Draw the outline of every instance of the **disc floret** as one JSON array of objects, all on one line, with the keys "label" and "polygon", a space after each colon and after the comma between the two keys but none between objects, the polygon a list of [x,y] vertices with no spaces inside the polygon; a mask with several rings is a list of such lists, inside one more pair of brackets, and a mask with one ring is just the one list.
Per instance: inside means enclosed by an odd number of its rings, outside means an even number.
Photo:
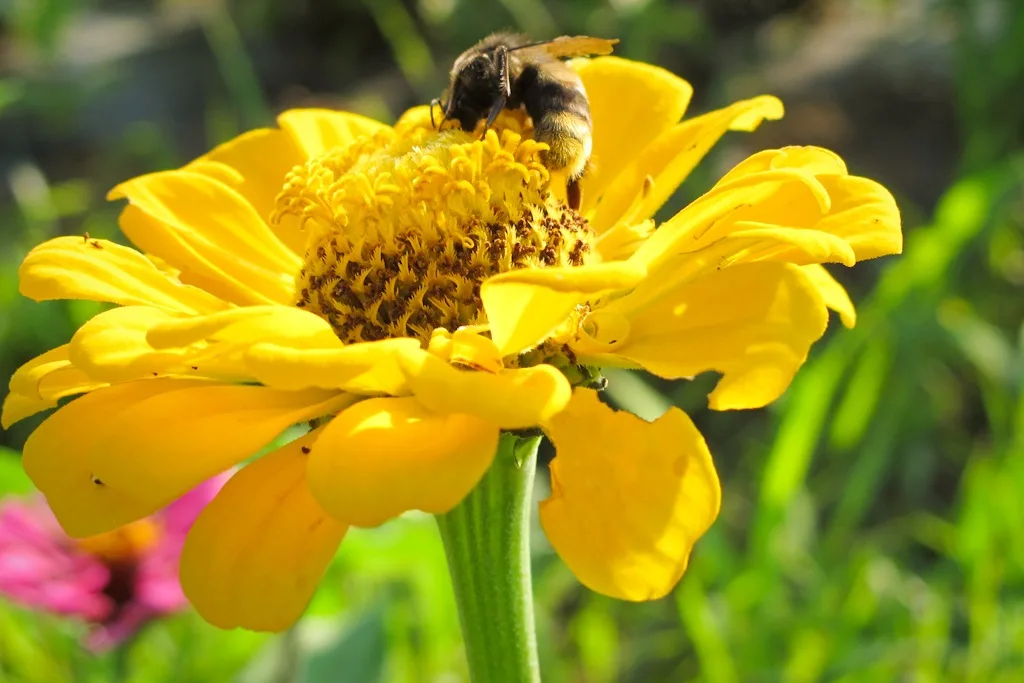
[{"label": "disc floret", "polygon": [[585,219],[553,195],[550,172],[539,159],[546,146],[511,130],[489,131],[479,140],[459,131],[435,133],[416,128],[404,136],[389,130],[313,159],[289,173],[272,221],[299,219],[307,233],[306,259],[296,279],[296,304],[328,320],[342,341],[353,343],[399,337],[415,337],[427,343],[434,329],[486,324],[479,285],[491,275],[516,269],[583,265],[593,253],[594,233]]}]

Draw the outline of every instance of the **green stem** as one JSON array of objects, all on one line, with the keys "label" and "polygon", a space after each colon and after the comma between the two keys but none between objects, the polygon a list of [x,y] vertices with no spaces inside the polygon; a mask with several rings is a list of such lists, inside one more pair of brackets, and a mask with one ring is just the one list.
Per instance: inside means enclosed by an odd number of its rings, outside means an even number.
[{"label": "green stem", "polygon": [[539,436],[523,438],[514,434],[503,434],[492,466],[477,486],[456,508],[437,518],[448,561],[462,628],[472,683],[532,683],[540,681],[532,599],[529,541],[530,505]]}]

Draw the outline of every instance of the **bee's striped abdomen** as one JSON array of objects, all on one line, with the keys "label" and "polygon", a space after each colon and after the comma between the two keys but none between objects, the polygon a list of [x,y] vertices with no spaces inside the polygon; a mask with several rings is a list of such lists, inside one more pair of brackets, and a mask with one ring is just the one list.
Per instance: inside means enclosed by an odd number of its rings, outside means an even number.
[{"label": "bee's striped abdomen", "polygon": [[568,168],[571,180],[582,176],[591,152],[591,120],[588,102],[582,83],[576,73],[560,62],[541,67],[530,65],[525,68],[517,81],[518,98],[534,122],[534,138],[549,145],[544,161],[549,168],[556,169]]}]

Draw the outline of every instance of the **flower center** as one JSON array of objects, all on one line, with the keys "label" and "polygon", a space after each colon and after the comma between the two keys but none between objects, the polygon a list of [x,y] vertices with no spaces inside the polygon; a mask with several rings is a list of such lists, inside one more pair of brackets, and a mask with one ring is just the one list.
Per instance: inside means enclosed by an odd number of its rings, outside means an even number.
[{"label": "flower center", "polygon": [[117,565],[134,562],[154,546],[160,539],[160,530],[155,522],[149,519],[142,519],[107,533],[78,540],[77,545],[84,551],[99,558],[107,565]]},{"label": "flower center", "polygon": [[593,253],[594,233],[585,219],[552,194],[549,170],[539,160],[545,146],[508,129],[488,131],[482,141],[458,130],[440,132],[415,128],[398,133],[388,130],[326,153],[292,170],[277,200],[274,222],[297,217],[308,234],[305,261],[296,281],[296,304],[326,319],[345,343],[409,336],[428,342],[434,329],[486,324],[479,285],[491,275],[520,268],[583,265]]}]

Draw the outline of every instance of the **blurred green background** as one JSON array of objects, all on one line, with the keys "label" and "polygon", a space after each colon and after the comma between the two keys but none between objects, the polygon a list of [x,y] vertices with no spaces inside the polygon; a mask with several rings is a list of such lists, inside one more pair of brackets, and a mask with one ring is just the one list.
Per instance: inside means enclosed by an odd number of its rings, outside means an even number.
[{"label": "blurred green background", "polygon": [[[722,517],[696,550],[690,570],[673,595],[654,603],[626,604],[595,595],[578,585],[537,531],[534,575],[543,669],[548,681],[710,681],[1024,681],[1024,4],[1016,0],[572,0],[505,0],[487,4],[461,0],[150,0],[1,0],[0,5],[0,378],[31,357],[68,340],[76,327],[99,309],[83,302],[32,303],[17,294],[16,268],[29,247],[57,234],[83,234],[122,240],[104,192],[130,175],[176,166],[290,106],[313,105],[353,110],[391,121],[406,107],[439,95],[453,56],[490,31],[513,26],[540,38],[576,32],[622,38],[618,53],[667,67],[695,84],[694,113],[766,91],[783,97],[788,116],[751,135],[733,134],[717,147],[664,211],[667,216],[752,150],[789,144],[821,144],[840,152],[854,173],[881,180],[895,193],[905,219],[906,255],[833,271],[849,288],[861,312],[856,330],[831,329],[784,398],[768,410],[730,414],[707,412],[705,395],[715,378],[670,384],[637,374],[614,375],[608,395],[612,402],[651,418],[673,403],[689,411],[711,444],[725,489]],[[370,532],[350,533],[302,624],[280,637],[214,630],[189,613],[147,628],[125,656],[91,657],[77,646],[78,626],[0,602],[0,681],[458,682],[465,678],[457,620],[440,543],[431,518],[412,515]],[[37,418],[0,434],[0,494],[25,492],[17,454]]]}]

